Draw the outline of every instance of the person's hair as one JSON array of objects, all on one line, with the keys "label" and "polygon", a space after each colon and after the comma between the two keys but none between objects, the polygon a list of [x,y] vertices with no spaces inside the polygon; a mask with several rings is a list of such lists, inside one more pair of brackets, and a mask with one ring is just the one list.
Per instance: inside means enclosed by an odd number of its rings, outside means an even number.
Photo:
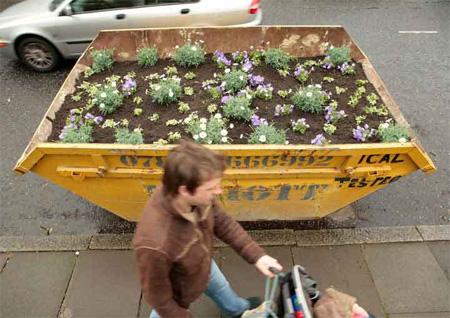
[{"label": "person's hair", "polygon": [[165,161],[163,179],[163,184],[164,194],[174,196],[178,194],[179,187],[184,185],[190,193],[194,193],[196,189],[203,183],[217,177],[221,177],[226,167],[225,160],[223,156],[195,142],[183,140],[180,145],[170,151]]}]

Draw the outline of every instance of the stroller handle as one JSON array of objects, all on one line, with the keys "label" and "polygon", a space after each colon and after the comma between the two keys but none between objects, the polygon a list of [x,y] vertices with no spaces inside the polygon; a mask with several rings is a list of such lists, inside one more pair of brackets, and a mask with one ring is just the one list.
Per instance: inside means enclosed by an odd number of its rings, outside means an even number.
[{"label": "stroller handle", "polygon": [[284,273],[276,268],[274,267],[269,267],[269,271],[278,276],[279,276],[283,277],[284,275]]}]

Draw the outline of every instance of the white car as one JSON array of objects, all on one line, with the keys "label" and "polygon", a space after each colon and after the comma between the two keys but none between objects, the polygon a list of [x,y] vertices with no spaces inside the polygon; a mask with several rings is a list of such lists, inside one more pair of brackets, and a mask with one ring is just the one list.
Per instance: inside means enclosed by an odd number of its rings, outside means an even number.
[{"label": "white car", "polygon": [[54,70],[62,59],[76,58],[80,56],[92,40],[96,37],[100,30],[112,29],[146,28],[196,26],[251,26],[260,24],[262,19],[262,12],[259,0],[81,0],[27,0],[10,7],[0,13],[0,55],[18,59],[27,66],[35,71],[46,72]]}]

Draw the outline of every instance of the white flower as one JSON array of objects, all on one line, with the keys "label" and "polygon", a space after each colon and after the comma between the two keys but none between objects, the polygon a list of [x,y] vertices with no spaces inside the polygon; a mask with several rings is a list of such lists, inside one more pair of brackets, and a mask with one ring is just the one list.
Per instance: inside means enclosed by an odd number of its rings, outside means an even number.
[{"label": "white flower", "polygon": [[203,139],[207,137],[207,133],[203,131],[201,133],[200,131],[199,137]]},{"label": "white flower", "polygon": [[214,118],[218,119],[222,119],[222,115],[220,113],[216,113],[214,116]]},{"label": "white flower", "polygon": [[321,85],[319,84],[314,85],[318,88],[321,88]]},{"label": "white flower", "polygon": [[206,130],[206,124],[202,123],[203,124],[199,124],[201,125],[199,126],[201,130]]},{"label": "white flower", "polygon": [[252,46],[250,46],[250,50],[253,50],[255,48]]},{"label": "white flower", "polygon": [[173,97],[174,95],[173,91],[170,89],[169,92],[169,97]]},{"label": "white flower", "polygon": [[226,70],[225,68],[225,73],[229,73],[231,71],[228,67]]},{"label": "white flower", "polygon": [[97,99],[95,98],[93,99],[92,100],[93,103],[97,102]]},{"label": "white flower", "polygon": [[207,119],[203,117],[200,119],[200,123],[205,124],[207,123]]},{"label": "white flower", "polygon": [[106,108],[105,107],[105,104],[103,103],[101,103],[99,107],[102,109]]},{"label": "white flower", "polygon": [[194,140],[198,140],[199,136],[199,135],[196,134],[193,136]]},{"label": "white flower", "polygon": [[208,140],[208,144],[212,144],[212,140]]},{"label": "white flower", "polygon": [[240,109],[242,110],[246,109],[242,106],[240,106]]},{"label": "white flower", "polygon": [[402,143],[406,142],[407,141],[406,138],[402,138],[404,137],[400,138],[399,137],[399,142]]},{"label": "white flower", "polygon": [[306,95],[308,97],[312,97],[313,95],[313,93],[311,92],[307,92]]},{"label": "white flower", "polygon": [[203,40],[199,40],[200,43],[204,43],[204,41]]},{"label": "white flower", "polygon": [[216,78],[217,76],[216,72],[215,74],[214,72],[213,77]]},{"label": "white flower", "polygon": [[102,92],[100,96],[103,98],[104,98],[108,95],[104,92]]},{"label": "white flower", "polygon": [[192,118],[188,117],[184,119],[184,123],[189,124],[189,122],[192,120],[190,119]]},{"label": "white flower", "polygon": [[229,126],[230,129],[233,129],[234,128],[234,124],[231,123]]},{"label": "white flower", "polygon": [[381,124],[380,125],[381,130],[382,129],[386,129],[389,128],[389,123],[383,123]]},{"label": "white flower", "polygon": [[222,137],[221,140],[222,142],[226,143],[228,141],[227,137]]},{"label": "white flower", "polygon": [[250,94],[246,94],[246,98],[248,99],[252,99],[252,96]]},{"label": "white flower", "polygon": [[259,138],[259,141],[264,143],[265,141],[266,143],[266,136],[265,135],[261,135]]},{"label": "white flower", "polygon": [[176,45],[175,48],[178,49],[179,47],[179,45]]},{"label": "white flower", "polygon": [[111,83],[112,87],[116,87],[117,83],[115,82],[113,82]]},{"label": "white flower", "polygon": [[289,89],[288,92],[291,93],[292,91],[292,89]]},{"label": "white flower", "polygon": [[142,130],[140,128],[136,128],[132,131],[136,132],[140,132]]},{"label": "white flower", "polygon": [[112,92],[115,94],[118,94],[119,92],[120,91],[116,90]]},{"label": "white flower", "polygon": [[159,85],[155,85],[157,86],[154,86],[154,90],[156,91],[160,90],[161,87]]},{"label": "white flower", "polygon": [[192,51],[196,51],[197,49],[196,45],[195,47],[194,45],[191,49]]},{"label": "white flower", "polygon": [[241,140],[243,138],[243,134],[241,134],[240,137]]},{"label": "white flower", "polygon": [[242,75],[238,78],[242,81],[244,80],[244,77]]},{"label": "white flower", "polygon": [[285,144],[288,145],[289,143],[289,141],[286,141]]},{"label": "white flower", "polygon": [[227,130],[223,129],[224,130],[221,130],[220,134],[223,136],[227,136],[228,133]]}]

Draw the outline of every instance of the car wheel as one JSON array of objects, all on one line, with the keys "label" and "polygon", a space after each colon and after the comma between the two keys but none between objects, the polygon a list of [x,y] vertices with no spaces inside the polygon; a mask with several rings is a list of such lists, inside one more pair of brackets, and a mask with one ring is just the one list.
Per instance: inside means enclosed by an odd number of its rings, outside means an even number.
[{"label": "car wheel", "polygon": [[61,61],[61,57],[59,53],[50,43],[43,39],[36,37],[29,37],[22,40],[18,45],[18,55],[22,63],[32,70],[39,72],[49,72],[55,70]]}]

